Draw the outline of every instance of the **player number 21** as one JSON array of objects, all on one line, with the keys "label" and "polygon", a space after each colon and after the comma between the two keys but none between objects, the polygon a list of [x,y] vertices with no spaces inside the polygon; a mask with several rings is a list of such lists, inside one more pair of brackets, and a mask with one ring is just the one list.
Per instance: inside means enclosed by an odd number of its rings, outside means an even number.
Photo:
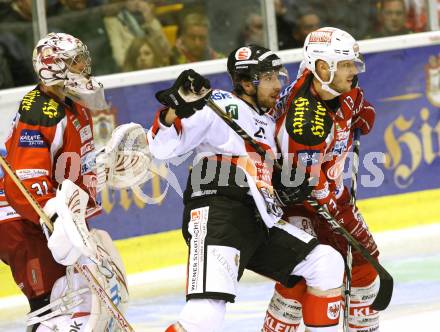
[{"label": "player number 21", "polygon": [[42,185],[39,185],[41,184],[37,182],[31,185],[31,188],[35,190],[36,190],[36,195],[41,196],[46,195],[48,192],[48,186],[46,181],[42,181]]}]

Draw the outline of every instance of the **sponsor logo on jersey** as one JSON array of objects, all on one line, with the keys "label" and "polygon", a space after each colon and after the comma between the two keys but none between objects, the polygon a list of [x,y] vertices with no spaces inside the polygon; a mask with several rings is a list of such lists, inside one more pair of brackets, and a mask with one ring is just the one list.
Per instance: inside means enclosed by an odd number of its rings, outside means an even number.
[{"label": "sponsor logo on jersey", "polygon": [[203,207],[197,209],[191,210],[190,217],[190,221],[188,229],[192,236],[190,244],[189,270],[188,271],[188,293],[203,293],[205,250],[205,240],[207,232],[207,226],[209,210],[209,207]]},{"label": "sponsor logo on jersey", "polygon": [[80,131],[81,125],[78,119],[77,120],[76,118],[72,120],[72,123],[75,128],[78,132],[79,129]]},{"label": "sponsor logo on jersey", "polygon": [[234,104],[230,104],[225,107],[226,113],[233,119],[238,120],[238,105]]},{"label": "sponsor logo on jersey", "polygon": [[247,47],[242,47],[238,49],[235,54],[235,59],[238,60],[248,60],[250,57],[252,53],[251,49]]},{"label": "sponsor logo on jersey", "polygon": [[96,155],[94,151],[90,152],[81,157],[81,175],[82,175],[86,174],[95,170],[96,166]]},{"label": "sponsor logo on jersey", "polygon": [[327,312],[327,316],[328,318],[333,320],[338,318],[339,317],[340,307],[340,301],[334,301],[336,302],[332,302],[328,303]]},{"label": "sponsor logo on jersey", "polygon": [[305,113],[309,110],[309,104],[310,104],[309,100],[303,97],[300,97],[294,100],[294,108],[293,125],[292,123],[293,129],[293,133],[297,135],[303,135],[303,127],[305,119],[304,117]]},{"label": "sponsor logo on jersey", "polygon": [[48,176],[49,174],[48,170],[44,169],[19,169],[15,171],[20,180],[30,179],[31,178],[35,178],[43,176]]},{"label": "sponsor logo on jersey", "polygon": [[298,151],[298,159],[301,163],[301,164],[305,166],[309,166],[317,164],[319,161],[319,157],[320,151],[318,150],[300,150],[302,151]]},{"label": "sponsor logo on jersey", "polygon": [[89,141],[91,142],[87,142],[85,145],[81,146],[80,150],[81,156],[82,156],[91,151],[95,149],[95,146],[93,141]]},{"label": "sponsor logo on jersey", "polygon": [[88,140],[92,138],[92,131],[90,127],[90,125],[88,125],[84,127],[79,131],[80,135],[81,143],[83,143]]},{"label": "sponsor logo on jersey", "polygon": [[335,145],[332,151],[332,154],[335,156],[341,155],[343,153],[347,150],[348,142],[348,134],[347,137],[345,139],[341,140],[337,140],[335,143]]},{"label": "sponsor logo on jersey", "polygon": [[325,133],[324,124],[326,112],[326,108],[318,101],[316,108],[316,109],[313,110],[313,117],[311,121],[312,125],[311,130],[312,134],[319,137],[324,137]]},{"label": "sponsor logo on jersey", "polygon": [[214,100],[232,99],[232,95],[229,93],[221,91],[216,91],[216,92],[212,94],[211,99]]},{"label": "sponsor logo on jersey", "polygon": [[33,130],[23,129],[20,133],[19,141],[18,146],[22,147],[37,148],[43,148],[48,146],[41,132],[37,130]]},{"label": "sponsor logo on jersey", "polygon": [[23,98],[21,102],[21,109],[25,111],[30,111],[32,105],[35,101],[36,98],[41,94],[39,90],[33,90],[29,92],[23,97]]},{"label": "sponsor logo on jersey", "polygon": [[59,103],[52,99],[49,99],[49,101],[43,103],[43,107],[42,108],[43,114],[50,118],[51,119],[56,118],[58,115],[58,109]]}]

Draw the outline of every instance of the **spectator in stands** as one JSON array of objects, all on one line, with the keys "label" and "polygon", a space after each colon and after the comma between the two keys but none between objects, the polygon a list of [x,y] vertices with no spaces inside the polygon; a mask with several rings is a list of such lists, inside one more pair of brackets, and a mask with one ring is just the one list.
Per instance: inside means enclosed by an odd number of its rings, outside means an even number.
[{"label": "spectator in stands", "polygon": [[257,12],[251,12],[247,16],[238,38],[238,45],[249,45],[253,44],[258,45],[265,45],[264,26],[264,22],[262,16]]},{"label": "spectator in stands", "polygon": [[376,17],[376,4],[378,0],[292,0],[285,0],[289,2],[291,7],[288,7],[289,13],[294,14],[306,7],[311,8],[317,13],[321,20],[321,27],[326,26],[332,26],[337,27],[348,32],[356,39],[362,39],[370,33]]},{"label": "spectator in stands", "polygon": [[304,44],[306,38],[309,33],[318,29],[322,27],[320,18],[316,12],[309,7],[305,7],[297,12],[299,12],[296,18],[294,30],[292,32],[292,43],[290,44],[290,48],[302,48]]},{"label": "spectator in stands", "polygon": [[381,37],[399,35],[407,34],[413,32],[406,27],[406,9],[404,0],[381,0],[378,14],[379,30],[372,34],[372,37]]},{"label": "spectator in stands", "polygon": [[99,75],[115,73],[118,69],[112,55],[112,51],[103,20],[104,13],[102,7],[98,6],[91,8],[87,7],[87,0],[60,0],[63,8],[60,14],[49,18],[48,21],[50,25],[57,27],[57,31],[61,31],[72,35],[78,38],[86,44],[91,54],[92,62],[92,67],[94,71],[93,75]]},{"label": "spectator in stands", "polygon": [[151,43],[164,58],[168,59],[171,53],[171,48],[162,29],[162,25],[154,15],[154,5],[143,0],[130,0],[125,2],[124,7],[112,15],[108,15],[104,19],[105,26],[109,37],[114,59],[119,67],[125,67],[125,56],[130,46],[135,38],[140,38],[147,37]]},{"label": "spectator in stands", "polygon": [[16,87],[36,83],[36,79],[33,73],[32,64],[27,60],[26,56],[28,53],[19,38],[10,32],[3,32],[0,36],[0,89]]},{"label": "spectator in stands", "polygon": [[293,48],[292,43],[292,33],[294,29],[293,22],[289,18],[290,14],[287,9],[286,5],[285,0],[275,0],[274,2],[276,18],[277,33],[278,41],[278,46],[279,50],[285,50],[283,49]]},{"label": "spectator in stands", "polygon": [[[428,20],[427,1],[425,0],[405,0],[406,8],[406,24],[407,28],[414,32],[422,32],[427,30]],[[440,9],[440,5],[438,8]]]},{"label": "spectator in stands", "polygon": [[209,45],[209,23],[207,18],[204,14],[197,12],[190,12],[183,18],[182,23],[179,28],[176,44],[172,49],[171,64],[179,64],[220,58],[224,56],[213,50]]},{"label": "spectator in stands", "polygon": [[32,66],[28,59],[32,56],[33,43],[32,22],[32,0],[14,0],[0,3],[0,89],[11,88],[36,83]]},{"label": "spectator in stands", "polygon": [[5,22],[32,22],[32,0],[13,0],[11,1],[4,1],[0,2],[0,22],[4,23]]},{"label": "spectator in stands", "polygon": [[131,44],[127,50],[123,67],[123,71],[131,71],[138,70],[147,69],[169,65],[169,58],[160,53],[156,45],[146,36],[142,37],[138,37],[132,40]]}]

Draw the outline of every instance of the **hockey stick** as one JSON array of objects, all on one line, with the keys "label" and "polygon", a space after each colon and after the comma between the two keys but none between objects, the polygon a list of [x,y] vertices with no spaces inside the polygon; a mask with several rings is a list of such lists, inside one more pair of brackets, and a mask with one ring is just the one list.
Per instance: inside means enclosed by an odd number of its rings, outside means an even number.
[{"label": "hockey stick", "polygon": [[[317,213],[321,215],[332,227],[334,230],[339,232],[347,241],[352,247],[359,251],[364,258],[374,267],[378,274],[380,279],[380,287],[377,295],[371,306],[375,310],[384,310],[388,305],[391,300],[393,289],[393,279],[389,273],[383,268],[377,260],[373,258],[367,250],[344,228],[330,215],[328,211],[321,206],[315,199],[308,199],[307,202],[316,209]],[[275,158],[273,158],[252,138],[234,121],[226,114],[222,110],[213,100],[209,99],[207,105],[233,130],[244,140],[253,147],[260,156],[264,158],[269,157],[274,164],[273,165],[281,171],[282,167]]]},{"label": "hockey stick", "polygon": [[[344,299],[345,303],[343,321],[343,332],[349,332],[349,323],[350,301],[351,290],[352,270],[352,253],[351,246],[349,243],[347,246],[347,251],[345,269],[345,282]],[[359,160],[360,138],[361,130],[358,128],[354,130],[353,145],[352,175],[351,180],[351,184],[350,191],[351,193],[350,204],[354,207],[356,203],[357,185],[357,179],[359,167]]]},{"label": "hockey stick", "polygon": [[[123,332],[134,332],[134,330],[120,311],[99,283],[97,279],[86,265],[82,265],[75,262],[74,266],[77,271],[81,273],[86,280],[90,287],[97,295],[120,327]],[[0,163],[5,171],[9,175],[21,192],[40,218],[40,223],[44,231],[49,233],[49,234],[53,232],[53,224],[49,217],[45,213],[40,205],[24,186],[9,164],[4,157],[0,155]]]}]

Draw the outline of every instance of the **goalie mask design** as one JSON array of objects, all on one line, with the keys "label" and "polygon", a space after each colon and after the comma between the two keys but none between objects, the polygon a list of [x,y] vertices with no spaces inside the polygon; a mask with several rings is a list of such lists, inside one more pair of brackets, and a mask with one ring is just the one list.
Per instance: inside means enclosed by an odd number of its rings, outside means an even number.
[{"label": "goalie mask design", "polygon": [[105,101],[103,88],[102,84],[97,81],[91,76],[91,61],[90,54],[85,44],[77,38],[65,33],[50,33],[39,41],[33,51],[33,64],[34,70],[41,82],[48,86],[60,85],[65,88],[65,92],[71,99],[92,110],[97,110],[106,109],[108,106]]},{"label": "goalie mask design", "polygon": [[68,75],[75,73],[72,69],[74,65],[81,63],[83,67],[78,74],[84,77],[88,77],[91,72],[91,61],[89,52],[86,46],[78,39],[68,34],[62,33],[49,33],[46,37],[42,38],[37,44],[33,52],[33,67],[38,77],[44,84],[49,86],[64,83],[68,79]]}]

